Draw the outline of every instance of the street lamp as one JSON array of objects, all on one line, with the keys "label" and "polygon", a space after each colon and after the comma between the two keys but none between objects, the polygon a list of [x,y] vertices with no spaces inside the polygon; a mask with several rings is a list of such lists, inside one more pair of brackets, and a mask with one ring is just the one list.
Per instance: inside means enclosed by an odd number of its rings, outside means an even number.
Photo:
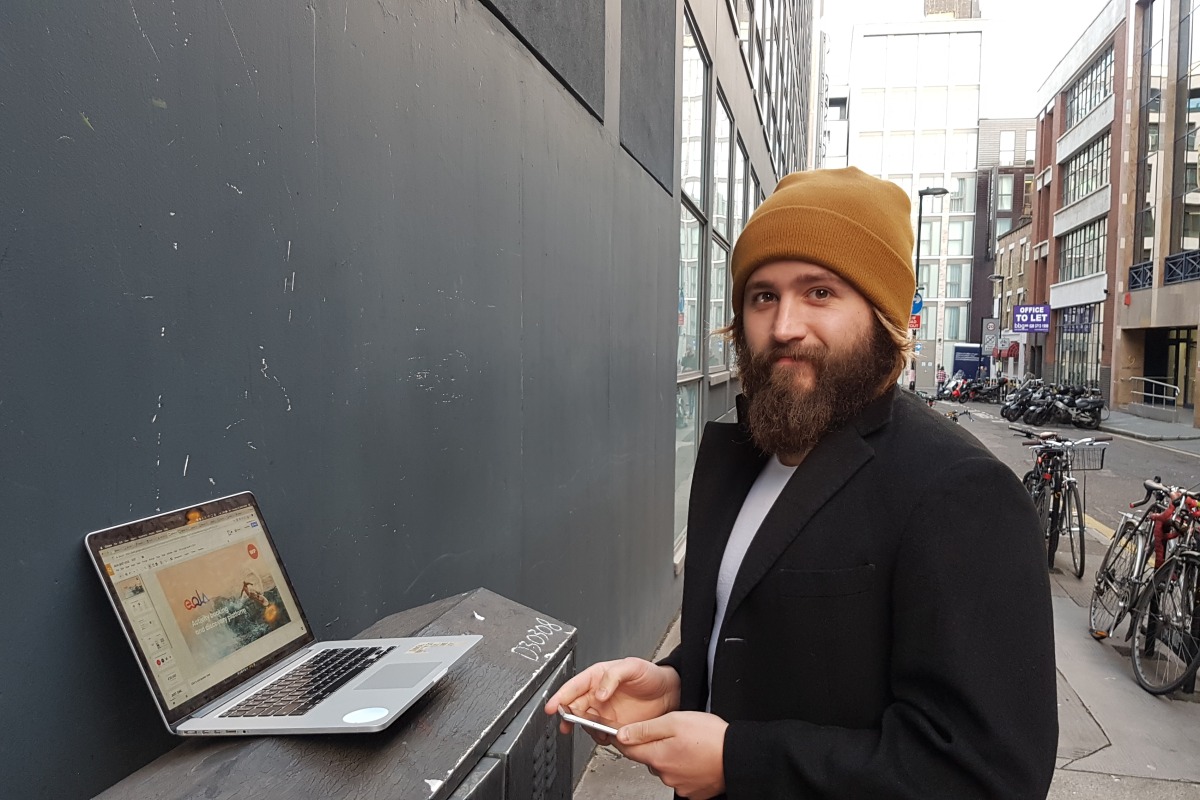
[{"label": "street lamp", "polygon": [[[928,187],[918,190],[918,218],[914,272],[915,276],[919,276],[919,269],[921,253],[921,243],[923,223],[923,201],[926,196],[942,196],[948,194],[948,189],[941,187]],[[911,378],[909,386],[910,391],[915,391],[916,375],[916,360],[914,351],[911,361]],[[912,337],[915,341],[917,334],[917,330],[913,329]],[[935,353],[935,360],[941,358],[940,353]]]}]

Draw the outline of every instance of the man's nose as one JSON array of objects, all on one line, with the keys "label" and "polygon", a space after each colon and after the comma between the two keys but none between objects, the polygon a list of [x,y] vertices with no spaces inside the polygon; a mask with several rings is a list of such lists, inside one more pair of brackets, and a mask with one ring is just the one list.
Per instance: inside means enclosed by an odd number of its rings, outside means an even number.
[{"label": "man's nose", "polygon": [[772,332],[774,339],[780,342],[787,342],[803,340],[809,332],[809,327],[806,310],[803,303],[798,300],[785,297],[780,300]]}]

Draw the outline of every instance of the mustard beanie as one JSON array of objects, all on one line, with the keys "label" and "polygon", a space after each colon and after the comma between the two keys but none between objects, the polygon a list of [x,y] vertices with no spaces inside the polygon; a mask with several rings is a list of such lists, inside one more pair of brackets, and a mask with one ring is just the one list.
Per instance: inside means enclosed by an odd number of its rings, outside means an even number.
[{"label": "mustard beanie", "polygon": [[902,330],[907,330],[916,285],[912,261],[914,240],[909,198],[898,185],[868,175],[855,167],[791,173],[780,180],[774,192],[755,210],[736,242],[731,260],[733,312],[742,314],[744,288],[750,275],[760,266],[782,260],[811,262],[827,268],[851,284]]}]

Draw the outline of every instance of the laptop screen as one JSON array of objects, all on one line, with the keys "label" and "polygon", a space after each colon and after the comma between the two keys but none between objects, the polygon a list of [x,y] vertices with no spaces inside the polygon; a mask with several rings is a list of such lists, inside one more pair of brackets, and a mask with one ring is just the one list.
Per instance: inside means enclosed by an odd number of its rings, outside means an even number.
[{"label": "laptop screen", "polygon": [[104,531],[93,551],[120,614],[169,723],[177,721],[314,639],[307,625],[251,495],[246,493]]}]

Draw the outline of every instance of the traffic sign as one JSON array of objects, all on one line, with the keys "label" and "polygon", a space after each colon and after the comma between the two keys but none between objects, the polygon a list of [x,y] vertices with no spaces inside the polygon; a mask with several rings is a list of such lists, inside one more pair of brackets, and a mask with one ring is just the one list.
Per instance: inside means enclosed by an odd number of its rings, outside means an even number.
[{"label": "traffic sign", "polygon": [[909,329],[912,330],[918,330],[921,326],[921,314],[913,314],[910,316]]},{"label": "traffic sign", "polygon": [[911,314],[915,315],[919,315],[923,308],[923,296],[918,292],[914,294]]},{"label": "traffic sign", "polygon": [[923,344],[919,342],[914,345],[914,352],[918,354],[922,352],[923,348]]}]

